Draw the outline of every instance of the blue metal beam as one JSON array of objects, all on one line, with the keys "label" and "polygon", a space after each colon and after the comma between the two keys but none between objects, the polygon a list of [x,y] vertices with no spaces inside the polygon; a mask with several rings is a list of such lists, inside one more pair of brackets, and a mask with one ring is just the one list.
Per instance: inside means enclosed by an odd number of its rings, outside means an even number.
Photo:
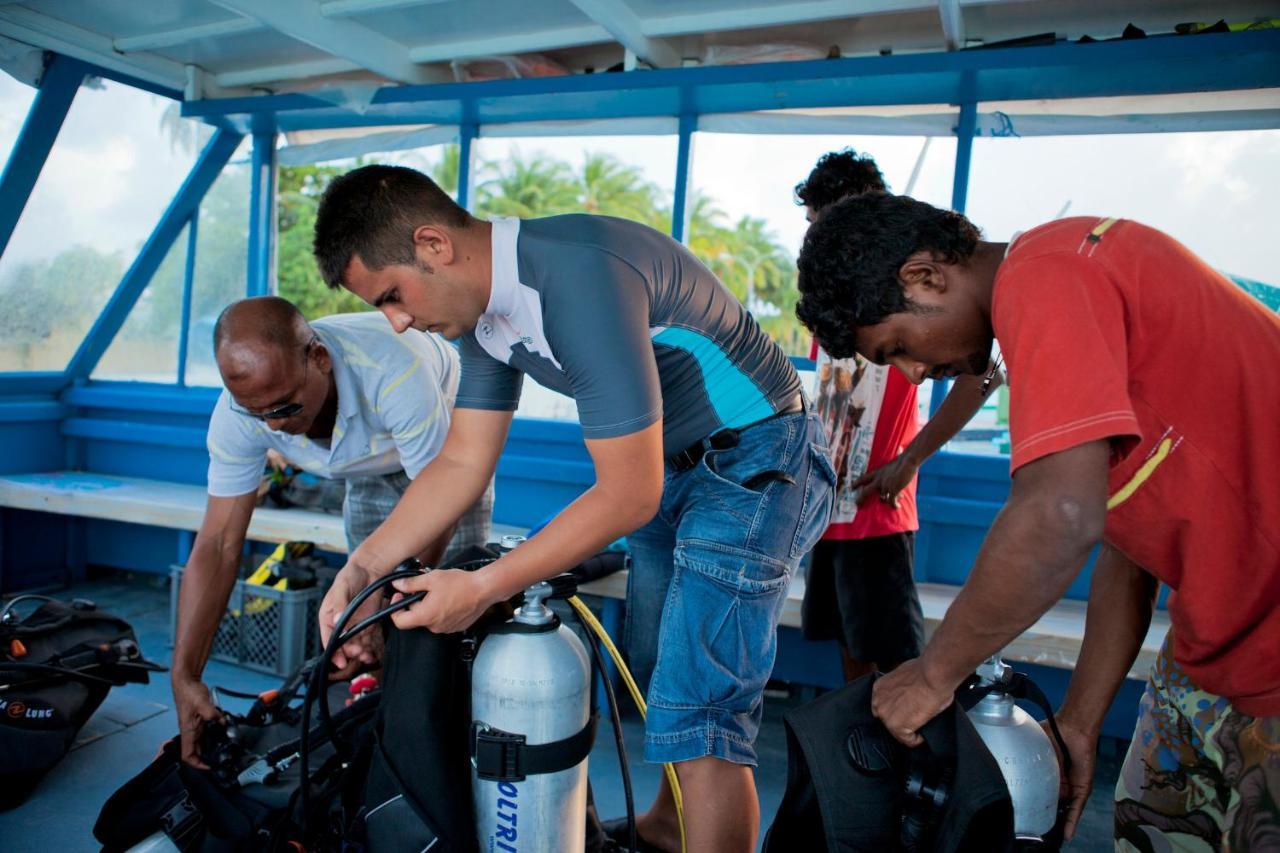
[{"label": "blue metal beam", "polygon": [[146,383],[123,381],[96,381],[70,387],[61,396],[62,403],[82,409],[115,410],[131,413],[160,413],[177,417],[190,416],[209,417],[222,388],[202,387],[178,388],[168,383]]},{"label": "blue metal beam", "polygon": [[247,267],[247,296],[267,295],[270,291],[275,230],[276,162],[276,148],[277,134],[273,131],[253,133],[250,215]]},{"label": "blue metal beam", "polygon": [[473,144],[478,134],[478,125],[466,123],[459,127],[459,162],[457,196],[457,204],[466,210],[470,210],[474,180],[475,148]]},{"label": "blue metal beam", "polygon": [[[182,114],[191,117],[238,116],[238,125],[274,113],[281,129],[429,122],[446,124],[673,115],[830,106],[960,103],[966,100],[984,101],[1212,91],[1280,86],[1280,31],[1271,30],[1079,44],[1066,42],[1044,47],[1004,48],[801,62],[705,67],[454,84],[383,87],[363,114],[336,107],[324,98],[303,94],[216,99],[185,103]],[[973,90],[964,97],[962,75],[973,74]]]},{"label": "blue metal beam", "polygon": [[180,322],[178,342],[177,385],[186,386],[186,373],[194,276],[198,239],[199,206],[188,219],[188,237],[184,271],[183,287],[180,314]]},{"label": "blue metal beam", "polygon": [[0,373],[0,396],[18,395],[56,392],[62,389],[67,383],[66,377],[60,372],[12,372],[10,373]]},{"label": "blue metal beam", "polygon": [[172,88],[121,72],[105,68],[90,62],[81,61],[87,75],[106,79],[176,101],[183,101],[184,94],[182,90]]},{"label": "blue metal beam", "polygon": [[[960,105],[959,120],[956,128],[957,146],[953,177],[952,209],[963,214],[965,209],[972,156],[973,141],[976,128],[977,105],[975,101],[966,99]],[[950,380],[934,380],[930,396],[929,407],[930,418],[936,413],[952,386]],[[972,75],[965,75],[961,85],[967,89],[972,83]]]},{"label": "blue metal beam", "polygon": [[953,179],[953,189],[951,206],[954,211],[964,213],[966,207],[968,186],[970,171],[977,110],[974,102],[970,101],[960,104],[959,122],[956,129],[957,145]]},{"label": "blue metal beam", "polygon": [[696,130],[697,116],[692,114],[681,114],[679,122],[675,185],[672,218],[672,237],[683,243],[687,241],[691,209],[688,203],[691,176],[693,152],[693,135]]},{"label": "blue metal beam", "polygon": [[187,220],[192,216],[204,196],[240,142],[241,134],[220,130],[212,137],[131,266],[69,363],[66,373],[72,380],[89,376],[117,333]]},{"label": "blue metal beam", "polygon": [[0,179],[0,255],[2,255],[31,193],[86,72],[86,66],[77,60],[54,54],[45,70],[38,90]]}]

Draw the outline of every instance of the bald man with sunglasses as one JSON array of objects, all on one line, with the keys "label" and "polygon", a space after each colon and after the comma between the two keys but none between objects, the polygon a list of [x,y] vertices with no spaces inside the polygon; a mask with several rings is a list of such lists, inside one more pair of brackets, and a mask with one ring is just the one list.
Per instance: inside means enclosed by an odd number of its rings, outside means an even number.
[{"label": "bald man with sunglasses", "polygon": [[[344,522],[348,548],[353,551],[390,513],[410,482],[438,454],[448,430],[460,372],[457,350],[430,332],[398,335],[379,312],[329,316],[311,323],[286,299],[272,296],[240,300],[223,311],[214,329],[215,356],[225,388],[214,408],[206,438],[210,456],[207,510],[190,555],[181,590],[172,677],[185,761],[198,765],[197,746],[202,725],[219,714],[200,678],[233,586],[268,451],[275,450],[296,465],[319,476],[345,480]],[[492,485],[456,526],[428,545],[422,556],[429,564],[454,551],[487,541],[492,503]]]}]

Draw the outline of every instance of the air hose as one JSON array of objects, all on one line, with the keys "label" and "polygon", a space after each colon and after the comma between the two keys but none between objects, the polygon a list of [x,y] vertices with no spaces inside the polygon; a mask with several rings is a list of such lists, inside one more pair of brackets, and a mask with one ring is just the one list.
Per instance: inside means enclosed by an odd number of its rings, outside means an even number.
[{"label": "air hose", "polygon": [[[592,611],[575,595],[568,598],[568,602],[579,616],[599,638],[607,650],[643,718],[647,717],[647,706],[640,691],[622,657],[609,635]],[[687,846],[683,809],[682,793],[674,765],[670,763],[663,763],[664,770],[672,795],[676,810],[681,840],[681,852],[685,853]]]}]

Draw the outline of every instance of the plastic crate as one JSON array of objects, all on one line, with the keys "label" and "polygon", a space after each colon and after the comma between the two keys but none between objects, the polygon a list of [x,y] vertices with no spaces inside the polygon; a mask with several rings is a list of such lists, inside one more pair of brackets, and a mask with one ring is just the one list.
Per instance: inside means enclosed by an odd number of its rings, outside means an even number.
[{"label": "plastic crate", "polygon": [[[240,665],[252,669],[281,676],[288,676],[307,659],[319,653],[318,609],[327,588],[327,582],[304,590],[279,590],[253,584],[239,578],[235,584],[225,612],[216,630],[210,658]],[[175,643],[179,596],[183,566],[170,566],[170,646]]]}]

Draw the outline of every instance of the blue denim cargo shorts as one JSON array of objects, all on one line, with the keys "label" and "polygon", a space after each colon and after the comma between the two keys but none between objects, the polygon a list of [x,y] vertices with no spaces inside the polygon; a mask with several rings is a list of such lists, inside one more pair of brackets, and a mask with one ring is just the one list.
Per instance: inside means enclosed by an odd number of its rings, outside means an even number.
[{"label": "blue denim cargo shorts", "polygon": [[777,626],[794,571],[827,526],[835,477],[823,428],[814,414],[801,412],[775,417],[742,429],[737,446],[722,450],[708,449],[696,467],[680,473],[668,465],[660,510],[651,522],[627,538],[633,559],[628,585],[625,637],[630,665],[648,699],[644,759],[650,762],[677,762],[712,756],[753,767],[757,762],[754,744],[761,718],[763,690],[775,663]]}]

